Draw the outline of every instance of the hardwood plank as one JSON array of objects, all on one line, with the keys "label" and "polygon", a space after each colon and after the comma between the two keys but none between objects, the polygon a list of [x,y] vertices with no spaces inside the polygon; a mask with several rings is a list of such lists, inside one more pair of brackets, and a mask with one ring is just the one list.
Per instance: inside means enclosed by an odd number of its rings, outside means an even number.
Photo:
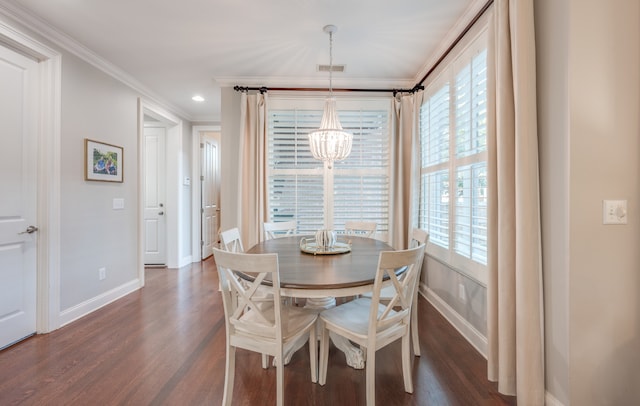
[{"label": "hardwood plank", "polygon": [[[223,311],[213,257],[204,262],[180,269],[147,269],[146,287],[50,334],[35,336],[0,352],[0,405],[147,405],[197,405],[221,403],[224,383],[225,349],[225,331]],[[419,299],[420,332],[422,356],[413,359],[414,394],[405,394],[401,375],[400,342],[377,351],[377,383],[376,397],[381,405],[516,405],[515,398],[499,395],[494,385],[486,380],[486,361],[424,298]],[[326,386],[310,383],[308,348],[304,346],[285,369],[285,400],[288,405],[365,405],[365,373],[346,366],[343,353],[331,348]],[[259,355],[238,349],[233,404],[259,405],[275,403],[275,368],[262,369]]]}]

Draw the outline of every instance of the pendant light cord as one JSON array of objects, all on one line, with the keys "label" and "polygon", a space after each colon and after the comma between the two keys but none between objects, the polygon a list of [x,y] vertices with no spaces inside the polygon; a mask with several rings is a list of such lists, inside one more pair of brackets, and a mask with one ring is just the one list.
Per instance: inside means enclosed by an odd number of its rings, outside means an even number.
[{"label": "pendant light cord", "polygon": [[330,57],[329,74],[330,78],[329,89],[330,97],[332,97],[332,75],[333,67],[332,69],[333,63],[332,49],[333,47],[333,32],[329,31],[330,47]]}]

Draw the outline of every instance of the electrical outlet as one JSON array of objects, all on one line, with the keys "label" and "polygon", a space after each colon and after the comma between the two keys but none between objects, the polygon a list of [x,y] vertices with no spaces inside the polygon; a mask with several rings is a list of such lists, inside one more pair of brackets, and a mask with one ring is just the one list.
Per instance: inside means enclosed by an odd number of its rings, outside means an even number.
[{"label": "electrical outlet", "polygon": [[104,280],[106,277],[106,268],[102,267],[103,268],[99,268],[98,273],[99,271],[99,280]]},{"label": "electrical outlet", "polygon": [[466,291],[465,286],[461,283],[459,284],[459,288],[458,295],[460,300],[464,303],[466,303],[467,299],[466,295]]}]

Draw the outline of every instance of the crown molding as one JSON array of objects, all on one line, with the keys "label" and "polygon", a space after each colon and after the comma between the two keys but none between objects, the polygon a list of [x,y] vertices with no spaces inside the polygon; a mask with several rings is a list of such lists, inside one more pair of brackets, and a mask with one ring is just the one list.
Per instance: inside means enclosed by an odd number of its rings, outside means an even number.
[{"label": "crown molding", "polygon": [[449,47],[457,38],[488,2],[488,0],[474,0],[467,8],[461,17],[457,21],[455,25],[450,29],[442,40],[437,48],[425,62],[414,78],[412,86],[420,81],[424,76],[437,62],[440,57],[445,54],[445,53]]},{"label": "crown molding", "polygon": [[56,45],[67,51],[126,85],[139,93],[143,97],[149,99],[189,121],[192,121],[192,117],[187,113],[178,107],[168,102],[141,83],[127,72],[103,58],[70,36],[62,32],[48,23],[40,17],[34,14],[12,0],[0,0],[0,13],[5,16],[14,20],[28,29],[40,35]]}]

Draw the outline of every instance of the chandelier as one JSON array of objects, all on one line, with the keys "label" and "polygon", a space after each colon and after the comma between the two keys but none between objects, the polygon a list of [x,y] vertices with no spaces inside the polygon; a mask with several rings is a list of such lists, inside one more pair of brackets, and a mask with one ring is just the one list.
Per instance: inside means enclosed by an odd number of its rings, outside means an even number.
[{"label": "chandelier", "polygon": [[352,135],[344,131],[340,123],[336,108],[336,101],[333,96],[332,83],[333,59],[332,53],[333,37],[333,33],[337,32],[337,27],[333,25],[328,25],[323,28],[323,31],[329,34],[330,52],[329,79],[329,96],[325,102],[323,114],[319,129],[309,132],[308,135],[311,152],[314,158],[328,163],[328,168],[331,169],[334,161],[339,161],[345,159],[350,154],[352,145]]}]

